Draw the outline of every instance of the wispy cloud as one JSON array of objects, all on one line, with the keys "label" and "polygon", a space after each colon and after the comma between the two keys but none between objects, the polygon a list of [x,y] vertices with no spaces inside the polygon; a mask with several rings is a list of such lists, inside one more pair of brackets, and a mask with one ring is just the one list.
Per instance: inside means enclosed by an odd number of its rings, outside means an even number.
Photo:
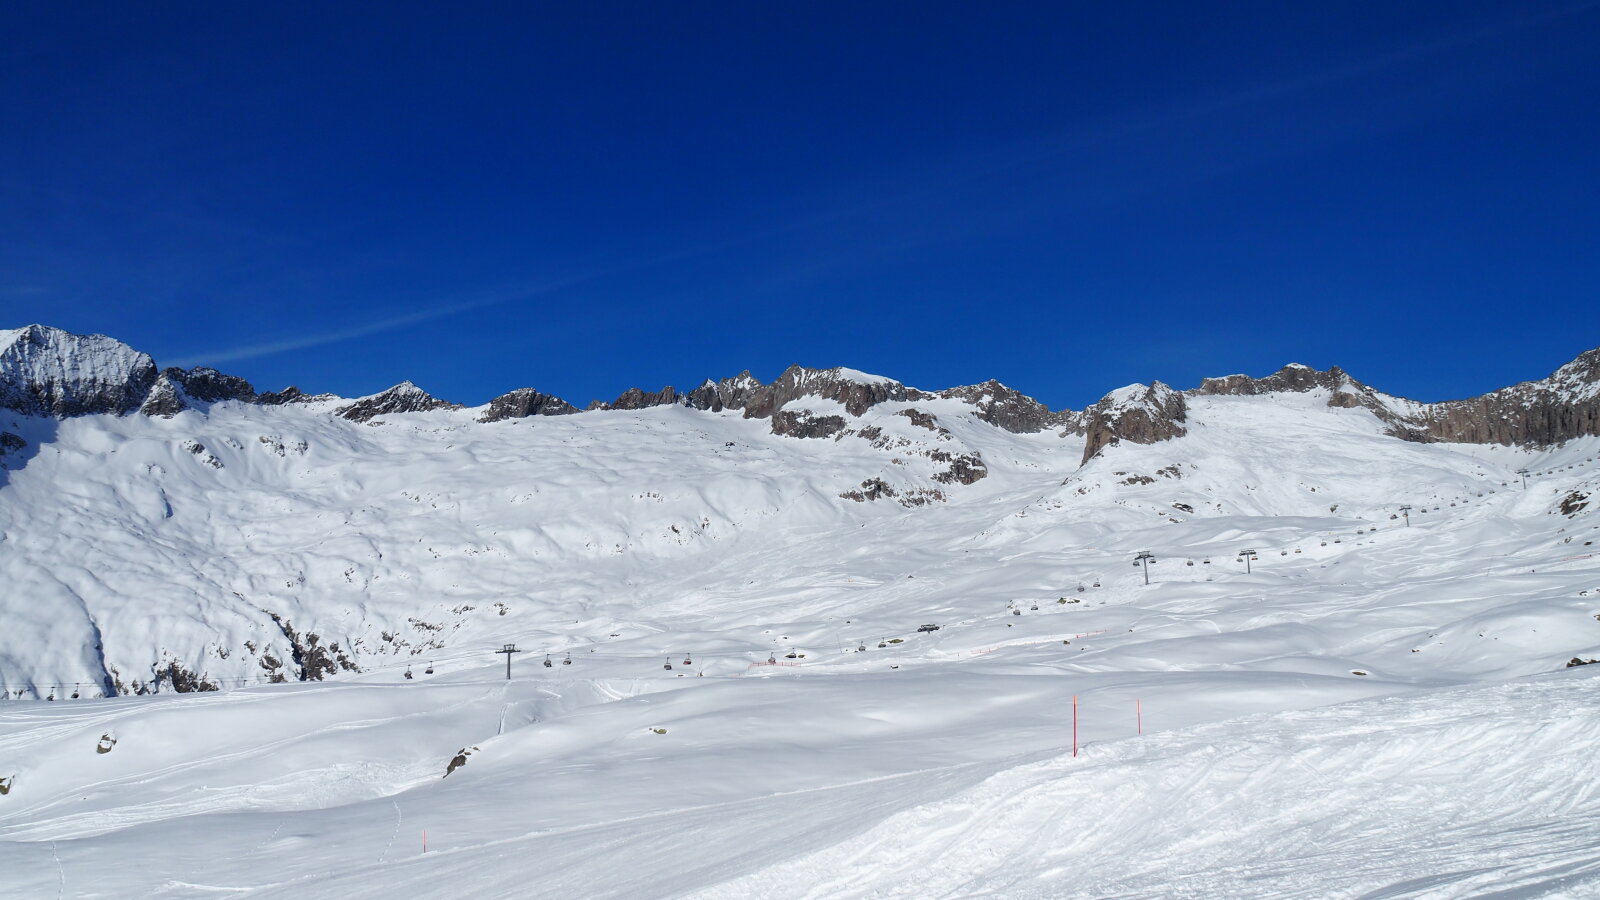
[{"label": "wispy cloud", "polygon": [[182,367],[219,364],[332,344],[398,329],[479,309],[532,298],[553,292],[593,276],[575,276],[534,286],[500,291],[468,300],[434,305],[344,328],[302,334],[224,349],[195,354],[162,362],[166,365]]}]

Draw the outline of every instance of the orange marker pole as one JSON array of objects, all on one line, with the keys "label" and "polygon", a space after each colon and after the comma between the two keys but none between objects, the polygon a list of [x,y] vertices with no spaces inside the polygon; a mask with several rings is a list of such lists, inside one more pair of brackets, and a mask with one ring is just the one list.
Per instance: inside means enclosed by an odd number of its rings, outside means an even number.
[{"label": "orange marker pole", "polygon": [[1073,699],[1073,757],[1077,758],[1078,726],[1077,714],[1078,708],[1077,698],[1074,694]]},{"label": "orange marker pole", "polygon": [[427,848],[426,830],[423,830],[422,835],[422,852],[426,854]]}]

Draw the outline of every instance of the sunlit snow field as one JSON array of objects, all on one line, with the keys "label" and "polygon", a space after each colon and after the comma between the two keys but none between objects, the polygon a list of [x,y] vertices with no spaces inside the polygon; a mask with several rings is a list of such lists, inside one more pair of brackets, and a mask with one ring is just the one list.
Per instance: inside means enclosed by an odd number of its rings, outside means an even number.
[{"label": "sunlit snow field", "polygon": [[[772,436],[766,422],[673,407],[477,425],[469,410],[413,414],[359,426],[314,408],[217,406],[211,413],[19,423],[38,451],[0,485],[0,574],[9,593],[0,668],[13,698],[0,706],[0,894],[9,897],[1359,897],[1600,896],[1600,666],[1564,668],[1571,657],[1600,658],[1600,504],[1563,516],[1562,498],[1600,487],[1600,439],[1548,451],[1399,442],[1364,410],[1330,409],[1313,393],[1190,399],[1188,436],[1149,446],[1117,445],[1080,469],[1081,438],[1004,433],[952,400],[881,405],[864,419],[908,440],[901,446]],[[236,648],[276,637],[267,609],[354,650],[360,669],[321,683],[264,684],[261,664]],[[91,699],[96,641],[123,678],[148,678],[152,645],[219,682],[223,692]],[[936,483],[929,446],[980,452],[990,474],[972,486]],[[921,507],[840,498],[868,477],[946,497]],[[909,405],[935,413],[947,439],[893,414]],[[495,648],[515,642],[511,681]],[[1154,553],[1148,586],[1134,554]]]}]

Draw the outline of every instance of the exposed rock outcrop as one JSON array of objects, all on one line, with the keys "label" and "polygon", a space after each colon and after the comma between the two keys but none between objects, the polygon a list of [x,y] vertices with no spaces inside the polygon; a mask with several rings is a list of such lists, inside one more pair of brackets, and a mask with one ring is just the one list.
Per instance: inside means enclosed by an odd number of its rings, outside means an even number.
[{"label": "exposed rock outcrop", "polygon": [[1600,348],[1583,353],[1544,380],[1519,383],[1472,399],[1426,404],[1414,422],[1419,434],[1402,435],[1416,439],[1472,443],[1549,446],[1582,436],[1600,435]]},{"label": "exposed rock outcrop", "polygon": [[938,393],[937,396],[969,403],[975,407],[975,416],[981,420],[1013,433],[1034,433],[1058,426],[1069,426],[1082,433],[1078,415],[1070,410],[1053,412],[1043,404],[993,379],[983,383],[947,389]]},{"label": "exposed rock outcrop", "polygon": [[279,392],[268,392],[258,395],[256,402],[262,405],[276,405],[309,403],[337,399],[336,395],[325,393],[312,395],[305,393],[295,386],[292,385]]},{"label": "exposed rock outcrop", "polygon": [[139,411],[148,416],[169,417],[190,407],[196,402],[207,404],[228,400],[255,402],[257,396],[253,386],[243,378],[224,374],[207,367],[198,367],[188,371],[178,368],[168,368],[162,371],[148,393]]},{"label": "exposed rock outcrop", "polygon": [[575,414],[580,410],[561,398],[539,392],[531,388],[521,388],[496,397],[490,401],[487,409],[477,421],[492,422],[534,416],[550,416]]},{"label": "exposed rock outcrop", "polygon": [[743,409],[763,384],[746,370],[736,376],[718,381],[708,380],[685,396],[685,404],[695,409],[719,412],[728,409]]},{"label": "exposed rock outcrop", "polygon": [[1184,396],[1158,380],[1150,385],[1135,384],[1113,391],[1085,411],[1086,444],[1083,459],[1083,463],[1100,453],[1103,448],[1124,441],[1141,444],[1150,444],[1186,434],[1187,407]]},{"label": "exposed rock outcrop", "polygon": [[935,480],[946,484],[957,483],[970,486],[988,475],[987,468],[981,457],[974,452],[950,457],[948,468],[934,475]]},{"label": "exposed rock outcrop", "polygon": [[31,415],[61,418],[100,413],[122,415],[138,409],[158,376],[152,357],[104,335],[79,335],[40,325],[31,325],[24,328],[0,332],[0,407]]},{"label": "exposed rock outcrop", "polygon": [[833,415],[815,416],[808,410],[781,410],[771,415],[771,430],[773,434],[801,438],[822,438],[833,437],[845,429],[846,423],[844,417]]},{"label": "exposed rock outcrop", "polygon": [[381,415],[461,408],[459,404],[435,398],[408,380],[381,393],[364,398],[335,411],[338,416],[357,422],[367,422]]},{"label": "exposed rock outcrop", "polygon": [[813,397],[839,402],[852,416],[859,416],[872,406],[890,400],[906,400],[908,396],[906,387],[895,380],[870,375],[845,368],[813,369],[793,364],[773,382],[754,391],[744,406],[744,417],[749,418],[768,417],[789,403],[802,398]]},{"label": "exposed rock outcrop", "polygon": [[1252,395],[1276,392],[1306,392],[1319,389],[1328,391],[1327,406],[1339,408],[1366,408],[1387,425],[1390,434],[1407,440],[1549,446],[1580,436],[1600,435],[1600,349],[1585,352],[1544,380],[1525,382],[1473,398],[1435,403],[1420,403],[1385,394],[1355,380],[1337,366],[1322,372],[1296,363],[1262,379],[1239,375],[1205,379],[1192,395]]},{"label": "exposed rock outcrop", "polygon": [[639,410],[658,406],[679,404],[681,398],[673,386],[668,385],[658,392],[647,392],[639,388],[629,388],[606,408],[622,410]]},{"label": "exposed rock outcrop", "polygon": [[179,383],[167,371],[159,375],[139,409],[140,414],[155,417],[168,418],[190,407]]}]

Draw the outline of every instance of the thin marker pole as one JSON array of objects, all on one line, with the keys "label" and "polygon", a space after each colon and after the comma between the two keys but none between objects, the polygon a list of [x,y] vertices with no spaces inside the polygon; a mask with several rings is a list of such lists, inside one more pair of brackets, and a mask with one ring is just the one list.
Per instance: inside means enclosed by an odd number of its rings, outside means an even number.
[{"label": "thin marker pole", "polygon": [[1076,758],[1078,754],[1077,750],[1078,736],[1078,707],[1077,696],[1073,695],[1073,757]]},{"label": "thin marker pole", "polygon": [[1138,725],[1138,734],[1142,735],[1142,699],[1136,699],[1136,713]]}]

